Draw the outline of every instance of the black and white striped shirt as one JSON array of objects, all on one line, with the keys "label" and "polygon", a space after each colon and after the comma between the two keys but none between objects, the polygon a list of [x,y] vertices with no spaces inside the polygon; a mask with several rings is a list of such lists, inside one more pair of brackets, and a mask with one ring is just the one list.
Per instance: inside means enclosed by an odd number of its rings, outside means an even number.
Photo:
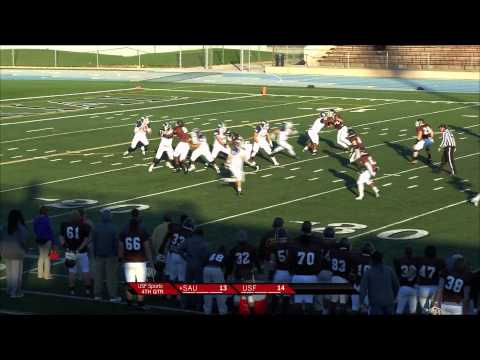
[{"label": "black and white striped shirt", "polygon": [[445,130],[442,135],[442,141],[440,145],[441,148],[450,147],[455,147],[456,145],[455,140],[453,135],[449,129],[445,129]]}]

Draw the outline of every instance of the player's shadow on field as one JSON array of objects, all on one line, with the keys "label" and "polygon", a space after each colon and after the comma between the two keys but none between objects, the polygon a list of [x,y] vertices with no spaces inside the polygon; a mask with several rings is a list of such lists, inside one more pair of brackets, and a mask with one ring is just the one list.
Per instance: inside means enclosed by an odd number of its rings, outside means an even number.
[{"label": "player's shadow on field", "polygon": [[467,128],[457,126],[448,124],[450,125],[448,125],[451,129],[455,130],[456,133],[461,132],[463,132],[471,136],[473,136],[479,138],[480,138],[480,134],[474,132]]},{"label": "player's shadow on field", "polygon": [[319,137],[319,141],[326,143],[330,148],[341,150],[345,150],[336,144],[336,143],[329,139],[321,137]]},{"label": "player's shadow on field", "polygon": [[446,182],[450,185],[455,189],[459,191],[461,191],[465,193],[467,199],[469,199],[476,195],[476,192],[472,191],[471,188],[472,184],[469,182],[465,181],[461,178],[457,176],[450,176],[449,180]]},{"label": "player's shadow on field", "polygon": [[357,195],[356,190],[355,192],[356,184],[356,180],[348,174],[339,172],[336,170],[331,168],[327,170],[334,176],[340,179],[344,180],[344,183],[348,190],[354,194],[355,195]]},{"label": "player's shadow on field", "polygon": [[356,170],[356,169],[350,166],[350,163],[348,158],[336,153],[329,150],[323,150],[322,152],[330,157],[335,159],[339,162],[341,166],[354,170]]},{"label": "player's shadow on field", "polygon": [[[386,141],[384,143],[389,147],[394,150],[395,150],[397,154],[404,158],[405,160],[410,161],[412,158],[412,152],[411,148],[400,144]],[[429,166],[433,168],[433,164],[429,162],[428,158],[420,154],[419,153],[418,160]]]},{"label": "player's shadow on field", "polygon": [[297,143],[298,144],[304,147],[305,146],[307,145],[309,138],[307,134],[305,133],[303,133],[298,136]]}]

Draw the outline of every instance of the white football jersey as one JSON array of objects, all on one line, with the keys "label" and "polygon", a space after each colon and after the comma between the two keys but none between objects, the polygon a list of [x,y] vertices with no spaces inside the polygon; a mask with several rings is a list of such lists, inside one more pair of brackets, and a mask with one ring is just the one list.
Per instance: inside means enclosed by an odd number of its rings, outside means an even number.
[{"label": "white football jersey", "polygon": [[258,136],[260,139],[265,138],[267,137],[268,131],[269,128],[266,126],[261,127],[263,126],[258,125],[256,128],[256,132]]},{"label": "white football jersey", "polygon": [[243,167],[244,162],[248,160],[248,156],[246,150],[242,148],[238,147],[234,147],[231,152],[230,159],[230,166],[233,168],[237,168],[242,169]]},{"label": "white football jersey", "polygon": [[289,136],[292,135],[293,131],[291,128],[288,128],[284,130],[280,130],[278,137],[278,140],[284,142],[288,141]]},{"label": "white football jersey", "polygon": [[315,120],[315,121],[312,125],[310,129],[311,130],[314,132],[318,133],[323,127],[323,123],[320,121],[323,119],[319,118]]}]

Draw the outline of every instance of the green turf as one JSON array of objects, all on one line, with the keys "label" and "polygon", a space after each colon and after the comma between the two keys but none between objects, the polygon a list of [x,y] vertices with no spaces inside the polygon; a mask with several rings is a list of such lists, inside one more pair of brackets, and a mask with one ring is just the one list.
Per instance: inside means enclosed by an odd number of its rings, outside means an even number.
[{"label": "green turf", "polygon": [[[204,66],[205,58],[205,53],[203,49],[182,51],[181,58],[179,52],[155,53],[140,53],[140,64],[144,67],[178,67],[181,61],[182,67],[199,67]],[[0,66],[40,66],[51,67],[55,66],[55,51],[43,49],[16,49],[13,54],[11,49],[2,49],[0,52]],[[88,53],[65,51],[57,51],[56,67],[93,67],[97,66],[97,53]],[[211,48],[209,51],[209,65],[236,64],[240,64],[240,51],[233,49]],[[103,67],[107,66],[128,66],[137,67],[139,64],[139,56],[125,56],[104,54],[100,52],[98,56],[98,64]],[[250,62],[267,62],[272,60],[272,53],[263,51],[250,51]],[[245,52],[245,62],[248,58],[248,52]]]},{"label": "green turf", "polygon": [[[30,221],[39,205],[47,203],[36,198],[95,200],[87,214],[96,222],[99,218],[99,210],[110,203],[149,205],[149,209],[141,212],[146,224],[151,230],[165,212],[188,213],[203,227],[211,247],[223,243],[231,247],[238,229],[247,228],[252,244],[270,227],[274,216],[282,216],[290,233],[295,236],[303,219],[318,222],[316,229],[334,223],[357,223],[367,227],[344,235],[354,236],[380,228],[386,228],[353,239],[355,248],[363,239],[369,239],[386,254],[387,262],[401,254],[403,247],[410,242],[418,255],[426,244],[435,244],[443,256],[453,252],[462,252],[473,266],[480,267],[479,210],[467,203],[445,207],[465,200],[479,190],[479,111],[478,94],[430,93],[292,88],[270,87],[269,94],[294,96],[251,96],[259,93],[259,87],[186,84],[164,84],[144,82],[145,89],[38,99],[5,101],[1,103],[0,148],[1,219],[6,219],[9,208],[19,207]],[[222,121],[246,137],[251,136],[255,122],[268,119],[275,128],[286,118],[295,123],[300,135],[311,125],[319,108],[341,107],[346,123],[357,130],[380,167],[377,181],[382,196],[377,200],[369,192],[362,202],[354,201],[355,169],[343,163],[346,155],[335,147],[336,131],[322,129],[319,156],[302,153],[302,136],[290,139],[300,157],[297,161],[283,154],[277,156],[282,166],[274,169],[267,160],[257,156],[261,171],[247,175],[244,197],[238,198],[230,187],[223,185],[212,170],[187,174],[175,174],[163,166],[149,175],[146,166],[154,155],[158,142],[156,134],[162,121],[183,119],[189,129],[196,127],[206,130],[210,139],[218,122]],[[459,178],[449,178],[447,173],[436,174],[422,163],[412,166],[402,154],[413,144],[414,121],[423,116],[435,129],[444,121],[454,128],[458,146],[456,154]],[[130,88],[138,83],[59,81],[1,81],[2,99]],[[137,153],[126,159],[121,156],[130,142],[135,119],[144,114],[152,114],[154,134],[146,158]],[[429,236],[414,240],[381,240],[376,235],[381,232],[394,229],[419,229],[429,231]],[[32,274],[29,278],[27,289],[65,293],[65,279],[59,277],[45,289]],[[95,306],[83,301],[78,312],[110,312],[111,304]],[[69,210],[52,208],[51,213],[56,231]],[[18,109],[4,106],[13,104],[34,107],[32,115],[18,116]],[[28,295],[44,299],[47,309],[54,309],[56,303],[41,295]],[[120,225],[126,222],[129,214],[116,214],[113,219]],[[26,296],[24,311],[41,311],[41,306],[33,307]],[[65,312],[74,311],[74,300],[65,300]],[[97,103],[89,109],[74,108],[81,102]],[[63,274],[65,269],[60,265],[55,267],[56,273]],[[350,112],[360,108],[376,109],[363,112]],[[434,146],[434,161],[441,159]],[[19,309],[13,305],[8,302],[8,309]],[[152,303],[161,303],[161,299],[151,299]],[[198,162],[197,169],[204,169]]]}]

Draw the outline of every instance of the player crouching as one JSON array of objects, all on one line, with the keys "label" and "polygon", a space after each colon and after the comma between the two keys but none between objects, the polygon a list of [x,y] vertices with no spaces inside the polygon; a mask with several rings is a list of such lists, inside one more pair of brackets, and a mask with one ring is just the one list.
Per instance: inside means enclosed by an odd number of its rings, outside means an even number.
[{"label": "player crouching", "polygon": [[190,137],[187,129],[184,125],[183,121],[178,121],[175,126],[174,131],[175,136],[180,140],[174,150],[175,166],[178,172],[181,168],[184,172],[188,172],[188,167],[185,161],[187,157],[188,153],[190,149]]},{"label": "player crouching", "polygon": [[211,167],[215,170],[217,174],[220,174],[220,170],[217,165],[216,165],[208,144],[206,136],[198,129],[193,129],[191,136],[191,147],[193,151],[190,158],[191,163],[188,171],[192,171],[196,168],[194,163],[199,157],[203,156],[207,161],[206,165]]},{"label": "player crouching", "polygon": [[161,159],[164,152],[168,155],[168,160],[165,165],[173,170],[174,167],[172,163],[174,159],[174,151],[172,146],[173,138],[174,134],[171,126],[168,122],[163,124],[163,129],[158,132],[161,138],[161,141],[158,148],[154,159],[151,165],[149,166],[148,171],[152,172],[154,167],[157,166]]},{"label": "player crouching", "polygon": [[365,184],[371,187],[374,192],[376,197],[379,198],[379,190],[374,183],[372,179],[376,174],[378,169],[376,161],[366,152],[363,152],[359,160],[360,164],[365,168],[360,173],[357,183],[359,195],[354,199],[358,200],[362,200],[364,197],[364,188]]},{"label": "player crouching", "polygon": [[131,143],[129,148],[124,152],[123,156],[126,156],[137,149],[139,145],[143,155],[147,154],[146,153],[147,147],[149,145],[149,141],[147,135],[147,134],[151,134],[152,130],[150,126],[150,121],[148,117],[143,117],[137,121],[134,130],[134,136]]},{"label": "player crouching", "polygon": [[285,122],[279,130],[277,140],[277,145],[271,154],[276,154],[282,151],[287,151],[288,154],[297,160],[296,152],[293,150],[293,146],[288,143],[288,140],[291,135],[295,135],[297,132],[293,127],[292,122]]},{"label": "player crouching", "polygon": [[239,135],[232,143],[231,152],[227,160],[227,164],[228,168],[232,174],[232,177],[223,179],[226,183],[234,183],[235,188],[237,192],[237,195],[242,195],[242,190],[241,185],[245,180],[245,176],[243,168],[245,162],[248,161],[248,157],[247,152],[243,149],[242,144],[243,140]]},{"label": "player crouching", "polygon": [[263,120],[261,123],[257,125],[253,136],[254,140],[253,148],[251,157],[254,158],[261,148],[270,158],[275,166],[279,166],[280,165],[272,152],[272,145],[273,147],[272,141],[270,137],[269,130],[269,124]]},{"label": "player crouching", "polygon": [[411,163],[416,165],[418,156],[420,150],[425,149],[427,153],[429,164],[432,160],[430,148],[434,141],[433,139],[434,135],[433,129],[422,119],[418,119],[416,123],[417,142],[415,144],[412,149],[413,153]]}]

